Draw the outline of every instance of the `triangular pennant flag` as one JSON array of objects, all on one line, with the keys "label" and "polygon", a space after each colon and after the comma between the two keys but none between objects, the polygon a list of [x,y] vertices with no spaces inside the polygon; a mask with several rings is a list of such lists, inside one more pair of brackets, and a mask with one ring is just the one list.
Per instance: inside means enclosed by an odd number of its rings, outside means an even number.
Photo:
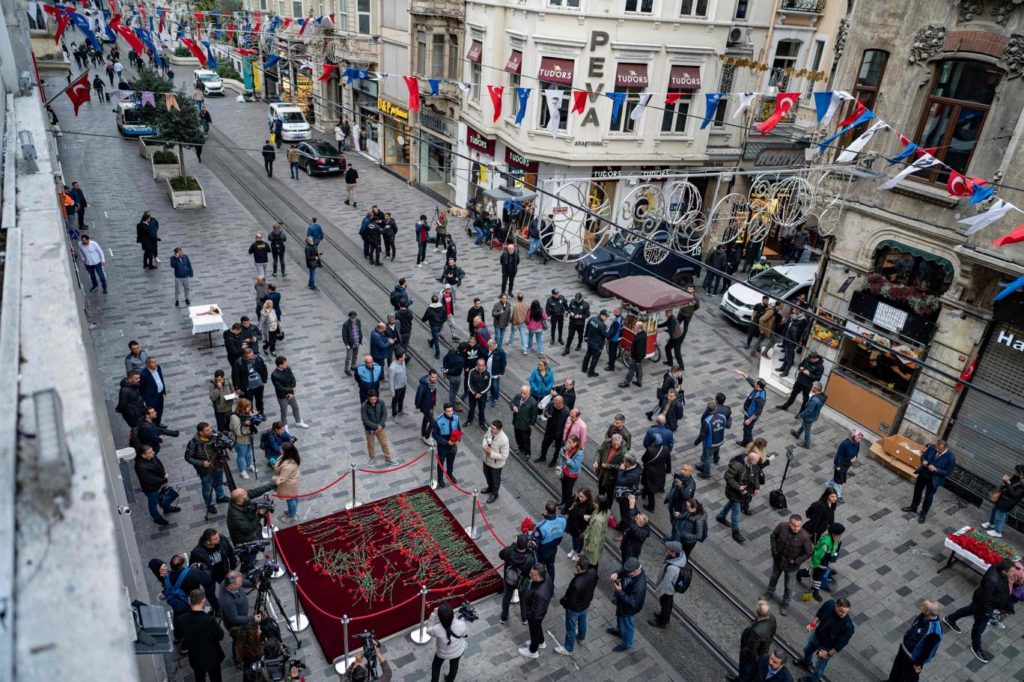
[{"label": "triangular pennant flag", "polygon": [[941,163],[940,161],[929,154],[925,154],[916,160],[891,179],[879,186],[878,190],[886,190],[891,189],[899,184],[910,175],[916,172]]},{"label": "triangular pennant flag", "polygon": [[850,124],[841,128],[837,132],[823,140],[819,145],[819,152],[824,152],[831,142],[840,137],[853,128],[858,126],[874,118],[876,114],[866,109],[864,113]]},{"label": "triangular pennant flag", "polygon": [[800,96],[800,92],[783,92],[776,95],[775,111],[765,120],[755,125],[755,127],[760,133],[758,137],[763,136],[772,130],[780,123],[782,119],[795,105]]},{"label": "triangular pennant flag", "polygon": [[551,133],[553,137],[556,137],[561,123],[561,116],[560,109],[566,91],[558,89],[546,89],[544,92],[549,118],[546,128]]},{"label": "triangular pennant flag", "polygon": [[665,104],[669,106],[673,105],[681,99],[684,93],[682,92],[676,91],[667,93],[665,100]]},{"label": "triangular pennant flag", "polygon": [[700,127],[701,130],[705,129],[711,122],[718,108],[721,98],[721,93],[705,93],[706,105],[706,111]]},{"label": "triangular pennant flag", "polygon": [[652,93],[645,92],[640,94],[637,104],[630,115],[630,119],[637,122],[644,114],[652,97]]},{"label": "triangular pennant flag", "polygon": [[319,78],[319,81],[326,81],[330,79],[331,75],[339,66],[336,64],[325,63],[323,67],[323,72]]},{"label": "triangular pennant flag", "polygon": [[584,114],[588,92],[585,90],[574,90],[572,93],[572,100],[571,113]]},{"label": "triangular pennant flag", "polygon": [[1020,225],[1010,232],[1000,237],[992,242],[992,246],[1002,246],[1017,243],[1024,241],[1024,224]]},{"label": "triangular pennant flag", "polygon": [[487,85],[487,89],[490,97],[493,109],[493,122],[496,122],[500,119],[502,111],[502,101],[504,86]]},{"label": "triangular pennant flag", "polygon": [[1008,297],[1017,291],[1024,287],[1024,275],[1015,280],[1002,286],[1002,291],[996,295],[993,301],[998,302]]},{"label": "triangular pennant flag", "polygon": [[75,116],[77,116],[80,106],[84,103],[90,100],[90,86],[88,78],[88,72],[85,72],[69,86],[65,91],[73,105]]},{"label": "triangular pennant flag", "polygon": [[151,91],[145,91],[140,93],[140,106],[144,107],[148,104],[150,106],[156,107],[155,93]]},{"label": "triangular pennant flag", "polygon": [[976,178],[971,178],[971,197],[968,201],[968,205],[974,205],[982,202],[994,195],[995,189],[986,185],[983,180]]},{"label": "triangular pennant flag", "polygon": [[235,26],[233,22],[229,22],[227,32],[227,43],[233,43],[234,36],[235,30]]},{"label": "triangular pennant flag", "polygon": [[747,93],[739,93],[739,105],[732,117],[734,119],[742,112],[749,108],[752,104],[756,96],[757,98],[757,93]]},{"label": "triangular pennant flag", "polygon": [[287,31],[291,25],[293,21],[294,20],[290,17],[284,17],[283,20],[283,30]]},{"label": "triangular pennant flag", "polygon": [[434,79],[428,79],[428,83],[430,88],[430,96],[440,96],[439,87],[442,79]]},{"label": "triangular pennant flag", "polygon": [[839,123],[840,128],[845,128],[861,117],[867,110],[866,106],[861,101],[857,100],[854,110],[851,114]]},{"label": "triangular pennant flag", "polygon": [[212,52],[211,45],[209,41],[202,41],[202,44],[205,46],[206,50],[208,67],[211,69],[216,70],[218,65],[216,60]]},{"label": "triangular pennant flag", "polygon": [[877,132],[888,127],[886,123],[881,120],[877,120],[871,127],[855,139],[836,159],[836,163],[848,163],[853,161]]},{"label": "triangular pennant flag", "polygon": [[206,69],[207,61],[206,56],[193,39],[189,38],[181,37],[179,39],[194,57],[200,61],[202,67]]},{"label": "triangular pennant flag", "polygon": [[901,135],[901,139],[904,140],[905,148],[897,155],[889,160],[889,165],[893,165],[906,159],[913,155],[919,148],[916,144],[907,140]]},{"label": "triangular pennant flag", "polygon": [[618,122],[620,110],[628,95],[626,92],[612,92],[604,94],[611,99],[613,103],[612,108],[611,119],[613,123]]},{"label": "triangular pennant flag", "polygon": [[516,116],[515,123],[517,126],[521,125],[526,113],[528,100],[532,89],[524,87],[516,87],[516,93],[519,103],[518,110]]},{"label": "triangular pennant flag", "polygon": [[420,103],[418,79],[414,76],[403,76],[409,95],[409,112],[417,112],[420,107]]},{"label": "triangular pennant flag", "polygon": [[180,111],[180,107],[177,101],[176,97],[174,93],[165,93],[165,105],[166,109],[170,110],[172,109]]},{"label": "triangular pennant flag", "polygon": [[817,123],[820,125],[827,125],[830,120],[835,113],[842,99],[839,92],[829,91],[825,92],[815,92],[814,95]]},{"label": "triangular pennant flag", "polygon": [[988,210],[982,213],[965,218],[958,221],[961,224],[968,225],[968,229],[965,230],[965,235],[970,236],[1003,217],[1012,210],[1019,210],[1012,204],[1002,199],[998,199]]},{"label": "triangular pennant flag", "polygon": [[947,190],[950,195],[960,197],[971,195],[971,187],[972,183],[962,174],[952,169],[951,168],[947,182]]},{"label": "triangular pennant flag", "polygon": [[280,61],[281,57],[277,55],[271,55],[263,65],[263,70],[265,71],[270,69],[276,65]]},{"label": "triangular pennant flag", "polygon": [[89,20],[85,15],[73,11],[67,13],[70,19],[82,33],[86,36],[93,48],[98,52],[104,52],[97,38],[90,25]]}]

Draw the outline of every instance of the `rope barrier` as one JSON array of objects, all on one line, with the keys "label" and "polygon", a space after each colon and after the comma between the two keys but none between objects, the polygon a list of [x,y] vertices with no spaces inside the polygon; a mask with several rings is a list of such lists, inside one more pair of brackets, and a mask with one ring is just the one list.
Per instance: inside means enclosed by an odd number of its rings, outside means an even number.
[{"label": "rope barrier", "polygon": [[303,498],[319,494],[330,488],[340,482],[349,475],[349,472],[345,472],[344,474],[325,486],[317,490],[311,492],[293,495],[280,495],[274,492],[272,496],[279,499],[294,499]]},{"label": "rope barrier", "polygon": [[477,507],[482,517],[486,527],[496,541],[503,547],[507,546],[496,533],[485,513],[482,504],[478,498],[476,502]]},{"label": "rope barrier", "polygon": [[470,495],[473,493],[460,487],[446,470],[442,462],[436,453],[434,457],[438,465],[439,469],[455,489],[464,494]]},{"label": "rope barrier", "polygon": [[413,459],[398,466],[386,469],[370,469],[360,468],[358,471],[369,474],[382,474],[389,473],[401,470],[417,462],[430,452],[425,450]]}]

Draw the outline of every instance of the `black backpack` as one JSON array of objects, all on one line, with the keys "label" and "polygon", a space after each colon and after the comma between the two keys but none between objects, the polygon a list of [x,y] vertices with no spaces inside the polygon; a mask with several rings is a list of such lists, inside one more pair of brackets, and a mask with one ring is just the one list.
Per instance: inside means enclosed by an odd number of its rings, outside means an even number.
[{"label": "black backpack", "polygon": [[683,594],[688,590],[692,582],[692,569],[688,562],[681,568],[673,585],[676,594]]}]

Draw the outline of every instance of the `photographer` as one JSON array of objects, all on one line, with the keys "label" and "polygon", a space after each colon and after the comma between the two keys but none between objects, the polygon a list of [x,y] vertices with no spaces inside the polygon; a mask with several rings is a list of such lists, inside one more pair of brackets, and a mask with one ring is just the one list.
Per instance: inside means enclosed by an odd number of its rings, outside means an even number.
[{"label": "photographer", "polygon": [[[230,571],[238,567],[239,562],[234,549],[230,541],[222,536],[216,529],[208,528],[203,532],[199,541],[190,554],[191,565],[202,564],[210,571],[213,582],[219,584],[223,581]],[[210,595],[212,603],[217,601],[214,595]]]},{"label": "photographer", "polygon": [[[371,678],[368,668],[369,663],[366,661],[364,653],[361,651],[356,653],[354,662],[348,669],[346,679],[350,682],[368,682]],[[376,679],[382,682],[391,682],[392,678],[392,670],[390,666],[384,658],[380,650],[380,643],[374,640],[373,645],[376,661],[381,665]]]},{"label": "photographer", "polygon": [[196,428],[196,435],[187,444],[185,452],[185,460],[194,467],[201,480],[203,499],[209,514],[216,514],[217,510],[213,503],[213,493],[215,488],[218,503],[226,503],[230,501],[226,494],[224,483],[224,473],[222,469],[224,453],[213,444],[214,430],[208,422],[200,422]]},{"label": "photographer", "polygon": [[250,497],[259,497],[275,489],[277,484],[272,482],[249,490],[238,488],[232,491],[227,514],[227,524],[231,541],[236,545],[261,539],[261,528],[267,512],[267,508],[253,502]]},{"label": "photographer", "polygon": [[258,429],[258,425],[262,422],[262,418],[253,414],[250,400],[244,398],[239,400],[229,421],[229,430],[235,442],[236,463],[242,479],[250,479],[249,472],[255,473],[253,453],[253,446],[254,436]]},{"label": "photographer", "polygon": [[283,445],[296,442],[296,438],[289,433],[281,422],[274,422],[271,426],[270,430],[264,432],[261,436],[260,441],[260,445],[263,450],[269,467],[273,467],[281,456]]},{"label": "photographer", "polygon": [[436,647],[435,654],[432,663],[431,682],[439,682],[441,670],[445,661],[449,661],[449,670],[444,682],[454,682],[458,671],[460,659],[465,651],[468,626],[463,617],[462,608],[457,615],[449,604],[442,604],[432,612],[428,621],[427,633],[434,639]]}]

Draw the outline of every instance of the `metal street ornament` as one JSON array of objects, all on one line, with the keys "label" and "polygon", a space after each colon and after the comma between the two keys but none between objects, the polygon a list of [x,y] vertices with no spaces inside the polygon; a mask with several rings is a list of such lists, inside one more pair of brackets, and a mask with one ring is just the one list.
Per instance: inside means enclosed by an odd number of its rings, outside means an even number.
[{"label": "metal street ornament", "polygon": [[769,204],[771,218],[779,225],[785,227],[793,227],[806,221],[807,217],[811,214],[815,205],[815,189],[807,180],[798,176],[791,176],[773,183],[771,190]]},{"label": "metal street ornament", "polygon": [[734,242],[748,222],[751,212],[747,197],[738,193],[729,193],[718,201],[708,216],[707,227],[711,244],[715,246]]},{"label": "metal street ornament", "polygon": [[677,225],[687,223],[699,217],[702,204],[702,199],[699,189],[692,183],[686,180],[668,182],[663,191],[667,211],[667,219],[670,224]]}]

